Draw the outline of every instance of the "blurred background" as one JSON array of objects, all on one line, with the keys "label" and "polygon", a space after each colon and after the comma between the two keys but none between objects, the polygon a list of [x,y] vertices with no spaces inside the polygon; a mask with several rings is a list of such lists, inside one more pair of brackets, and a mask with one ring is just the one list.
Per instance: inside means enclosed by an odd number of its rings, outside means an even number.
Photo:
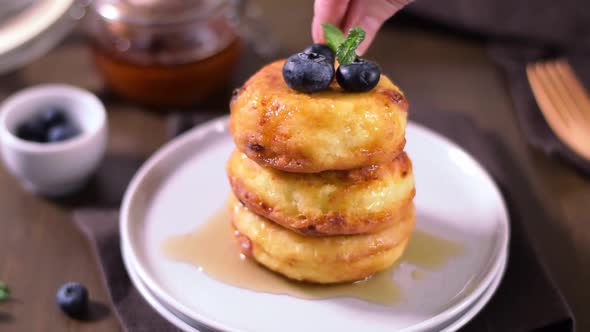
[{"label": "blurred background", "polygon": [[[96,91],[109,91],[127,100],[150,107],[173,107],[192,106],[211,100],[214,95],[230,85],[237,86],[252,72],[236,64],[241,60],[243,64],[256,56],[262,58],[259,63],[300,50],[310,43],[310,25],[312,1],[282,2],[263,1],[177,0],[168,1],[146,0],[2,0],[0,7],[0,72],[8,73],[23,65],[33,63],[32,71],[44,81],[71,83]],[[583,0],[552,1],[548,0],[490,1],[486,0],[419,0],[408,6],[389,21],[367,55],[376,59],[391,75],[394,65],[403,82],[403,71],[408,70],[419,76],[427,70],[417,71],[397,57],[422,63],[423,57],[434,52],[439,53],[439,62],[458,58],[451,44],[423,43],[434,49],[422,49],[418,41],[445,35],[445,42],[458,38],[482,45],[505,44],[542,48],[544,53],[559,54],[571,49],[586,50],[590,48],[590,13]],[[52,62],[51,68],[43,68],[43,62],[34,62],[48,53],[45,63],[52,60],[51,55],[61,51],[52,51],[68,34],[73,46],[66,51],[78,51],[81,55],[59,63]],[[421,94],[414,100],[432,99],[438,90],[427,89],[433,79],[412,80],[423,85],[421,90],[402,83],[410,95]],[[93,74],[79,75],[81,67]],[[469,61],[475,57],[463,55],[462,60]],[[28,77],[30,84],[43,82]],[[456,80],[453,74],[444,79]]]}]

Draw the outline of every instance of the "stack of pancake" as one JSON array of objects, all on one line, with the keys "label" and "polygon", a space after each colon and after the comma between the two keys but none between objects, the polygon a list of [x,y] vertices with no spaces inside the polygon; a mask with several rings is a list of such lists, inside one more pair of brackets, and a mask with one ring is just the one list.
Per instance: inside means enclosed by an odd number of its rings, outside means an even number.
[{"label": "stack of pancake", "polygon": [[326,284],[360,280],[389,267],[402,255],[415,224],[413,200],[415,193],[411,162],[404,151],[408,104],[402,92],[387,77],[382,76],[377,86],[370,91],[362,93],[346,93],[334,83],[328,90],[311,94],[302,93],[288,88],[282,77],[283,60],[266,66],[250,78],[232,97],[230,127],[237,148],[228,160],[227,171],[233,194],[229,197],[232,221],[241,252],[270,269],[294,280]]}]

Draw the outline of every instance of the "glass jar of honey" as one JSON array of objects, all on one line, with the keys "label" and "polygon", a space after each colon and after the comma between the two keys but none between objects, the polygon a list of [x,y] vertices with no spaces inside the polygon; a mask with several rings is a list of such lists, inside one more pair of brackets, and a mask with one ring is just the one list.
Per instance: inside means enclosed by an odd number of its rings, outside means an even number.
[{"label": "glass jar of honey", "polygon": [[241,43],[236,30],[239,12],[239,1],[219,0],[94,0],[88,15],[88,25],[93,55],[98,69],[108,86],[117,93],[131,100],[148,106],[171,107],[192,105],[202,101],[225,86],[231,75],[240,54]]}]

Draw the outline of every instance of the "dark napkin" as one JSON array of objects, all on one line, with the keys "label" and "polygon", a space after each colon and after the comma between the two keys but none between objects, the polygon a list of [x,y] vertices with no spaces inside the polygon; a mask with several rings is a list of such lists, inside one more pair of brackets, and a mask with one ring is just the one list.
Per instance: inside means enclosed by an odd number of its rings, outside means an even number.
[{"label": "dark napkin", "polygon": [[125,330],[131,332],[180,332],[181,330],[173,326],[149,306],[132,284],[122,260],[118,227],[118,210],[98,209],[94,210],[82,210],[74,212],[74,219],[76,224],[87,238],[99,263],[103,278],[109,292],[111,300],[116,310],[117,315]]},{"label": "dark napkin", "polygon": [[579,48],[590,49],[590,2],[585,0],[445,0],[416,0],[401,12],[435,22],[457,30],[493,39],[508,39],[524,41],[532,41],[543,45],[563,48],[575,45]]},{"label": "dark napkin", "polygon": [[[473,122],[466,118],[452,113],[413,110],[411,114],[413,120],[420,122],[449,137],[475,156],[492,174],[502,189],[508,202],[511,219],[511,240],[507,270],[498,290],[482,311],[467,325],[461,331],[494,331],[513,332],[536,331],[573,331],[574,319],[557,289],[545,272],[539,259],[529,242],[525,231],[527,222],[538,229],[543,225],[550,225],[541,203],[535,196],[522,171],[509,155],[499,139],[476,128]],[[127,331],[177,331],[154,312],[133,287],[125,271],[120,254],[117,211],[111,210],[98,210],[79,210],[74,215],[75,222],[89,239],[103,271],[104,279],[118,314]],[[172,121],[170,125],[180,131],[191,127],[195,123],[189,115],[184,114]]]},{"label": "dark napkin", "polygon": [[529,143],[536,148],[551,156],[558,157],[568,162],[584,173],[590,174],[590,161],[579,156],[558,139],[545,120],[537,104],[528,81],[526,73],[526,64],[531,62],[562,57],[566,58],[586,88],[590,90],[590,51],[577,50],[559,50],[551,48],[525,45],[505,42],[492,44],[489,49],[490,56],[504,71],[511,93],[519,125]]}]

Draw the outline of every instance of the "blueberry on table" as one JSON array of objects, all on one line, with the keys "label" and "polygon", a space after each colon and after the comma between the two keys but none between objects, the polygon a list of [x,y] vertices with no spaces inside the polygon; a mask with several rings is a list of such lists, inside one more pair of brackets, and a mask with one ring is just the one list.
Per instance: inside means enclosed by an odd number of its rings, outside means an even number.
[{"label": "blueberry on table", "polygon": [[39,120],[35,119],[31,119],[23,123],[18,126],[16,132],[16,136],[24,140],[41,143],[46,141],[46,130],[43,124]]},{"label": "blueberry on table", "polygon": [[56,300],[58,305],[62,311],[71,317],[79,319],[84,317],[88,309],[88,292],[85,286],[79,283],[73,282],[69,282],[60,287],[56,295]]},{"label": "blueberry on table", "polygon": [[301,52],[290,56],[286,61],[283,67],[283,77],[287,85],[291,88],[298,91],[308,93],[320,91],[328,88],[334,77],[334,67],[326,57],[320,54],[314,53],[305,53]]},{"label": "blueberry on table", "polygon": [[333,66],[334,64],[335,58],[335,54],[332,50],[331,48],[324,44],[315,43],[308,47],[302,52],[307,53],[316,53],[324,56]]},{"label": "blueberry on table", "polygon": [[373,62],[358,58],[349,64],[339,66],[336,72],[336,79],[340,86],[345,90],[355,92],[363,92],[368,91],[375,87],[379,81],[381,73],[379,67]]},{"label": "blueberry on table", "polygon": [[64,110],[60,108],[56,107],[49,107],[41,111],[39,115],[39,121],[43,124],[44,128],[48,129],[51,127],[63,124],[68,122],[67,116]]},{"label": "blueberry on table", "polygon": [[57,125],[50,128],[47,133],[47,142],[51,143],[54,142],[58,142],[67,140],[76,136],[79,134],[79,130],[74,126],[70,124],[66,123],[65,124]]}]

